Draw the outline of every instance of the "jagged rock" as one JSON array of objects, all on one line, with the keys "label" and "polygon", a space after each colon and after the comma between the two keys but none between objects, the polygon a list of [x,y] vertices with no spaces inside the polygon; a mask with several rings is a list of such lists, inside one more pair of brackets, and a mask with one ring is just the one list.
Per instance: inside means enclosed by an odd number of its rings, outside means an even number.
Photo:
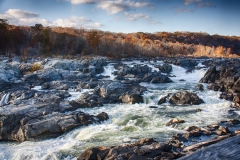
[{"label": "jagged rock", "polygon": [[176,118],[174,118],[170,120],[166,125],[166,126],[170,126],[175,125],[180,123],[184,123],[186,121]]},{"label": "jagged rock", "polygon": [[169,102],[172,104],[181,105],[188,104],[193,105],[197,105],[205,102],[196,95],[198,94],[187,92],[189,91],[185,91],[183,92],[178,92],[173,95],[170,99]]},{"label": "jagged rock", "polygon": [[158,105],[160,105],[164,103],[166,103],[166,99],[171,95],[169,94],[165,96],[159,99],[161,100],[158,101]]},{"label": "jagged rock", "polygon": [[172,140],[177,140],[182,142],[186,142],[189,140],[187,138],[182,135],[183,134],[177,133],[179,134],[175,134],[172,136]]},{"label": "jagged rock", "polygon": [[204,91],[204,86],[201,84],[197,84],[197,86],[196,86],[200,91]]},{"label": "jagged rock", "polygon": [[119,97],[119,100],[123,103],[133,104],[138,103],[143,103],[143,99],[141,95],[137,94],[129,94],[127,93]]},{"label": "jagged rock", "polygon": [[154,83],[170,83],[173,81],[168,77],[167,76],[160,74],[162,73],[152,72],[150,73],[148,73],[143,76],[144,77],[140,79],[140,81]]},{"label": "jagged rock", "polygon": [[176,63],[176,65],[178,65],[184,68],[194,68],[197,64],[196,60],[188,59],[178,59]]},{"label": "jagged rock", "polygon": [[202,83],[206,83],[213,82],[211,83],[215,82],[215,80],[219,78],[218,72],[216,70],[216,66],[209,68],[205,74],[203,78],[200,78],[202,79],[198,82]]},{"label": "jagged rock", "polygon": [[219,126],[218,130],[214,131],[217,133],[215,134],[221,135],[225,135],[229,133],[231,133],[229,129],[228,128],[228,127]]},{"label": "jagged rock", "polygon": [[166,73],[170,73],[172,70],[172,65],[164,63],[163,65],[159,65],[155,66],[154,67],[159,69],[161,72]]}]

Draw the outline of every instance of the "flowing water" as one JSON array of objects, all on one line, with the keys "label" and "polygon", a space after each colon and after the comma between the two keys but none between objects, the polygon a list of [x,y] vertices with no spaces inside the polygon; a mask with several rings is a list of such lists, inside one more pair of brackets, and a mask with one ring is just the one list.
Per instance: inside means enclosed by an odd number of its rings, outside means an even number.
[{"label": "flowing water", "polygon": [[[136,141],[143,137],[148,138],[152,137],[160,141],[165,141],[171,138],[172,134],[175,133],[184,132],[184,128],[194,125],[199,126],[205,126],[209,124],[214,124],[222,120],[226,120],[230,118],[228,110],[231,103],[227,101],[219,99],[219,92],[207,90],[205,84],[205,89],[202,93],[196,89],[196,85],[198,82],[204,75],[207,69],[202,69],[186,74],[185,69],[178,66],[172,65],[174,67],[170,77],[175,83],[161,84],[157,84],[141,83],[141,85],[147,87],[148,91],[144,93],[144,104],[108,104],[98,108],[92,108],[82,109],[82,111],[91,114],[97,114],[101,112],[107,112],[109,115],[109,119],[101,124],[95,124],[77,128],[57,138],[54,138],[38,142],[31,142],[27,141],[22,143],[4,142],[0,142],[0,159],[22,159],[27,160],[40,159],[45,160],[56,159],[75,159],[84,150],[92,146],[104,146],[118,145],[124,143],[128,143]],[[185,90],[197,93],[199,97],[203,99],[205,103],[200,105],[184,106],[173,106],[168,103],[157,105],[158,100],[162,97],[174,92]],[[176,117],[185,120],[186,122],[173,128],[164,125],[171,119]],[[106,66],[103,75],[109,75],[111,80],[115,77],[110,73],[115,70],[111,64]],[[72,95],[71,99],[76,99],[82,92],[76,93],[69,91]],[[151,62],[147,64],[154,69],[153,64],[160,64],[163,62]],[[144,65],[144,63],[139,61],[134,62],[136,64]],[[130,66],[133,65],[133,62],[125,62]],[[202,111],[200,112],[195,112],[199,107]],[[234,114],[240,114],[238,111]]]}]

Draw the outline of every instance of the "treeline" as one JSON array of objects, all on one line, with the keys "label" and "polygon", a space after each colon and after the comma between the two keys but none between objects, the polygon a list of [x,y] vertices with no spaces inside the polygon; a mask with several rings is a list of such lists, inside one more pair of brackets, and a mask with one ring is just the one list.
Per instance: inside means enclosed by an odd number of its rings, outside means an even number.
[{"label": "treeline", "polygon": [[178,32],[171,33],[167,32],[160,32],[152,34],[140,32],[130,34],[106,32],[98,30],[92,30],[72,28],[52,27],[44,27],[40,24],[36,24],[35,26],[19,26],[9,25],[7,20],[0,19],[0,54],[10,56],[16,55],[23,56],[58,56],[69,57],[77,55],[93,55],[91,54],[115,57],[142,56],[149,56],[153,57],[158,56],[197,56],[220,57],[237,57],[240,53],[240,37],[230,36],[210,35],[206,33]]}]

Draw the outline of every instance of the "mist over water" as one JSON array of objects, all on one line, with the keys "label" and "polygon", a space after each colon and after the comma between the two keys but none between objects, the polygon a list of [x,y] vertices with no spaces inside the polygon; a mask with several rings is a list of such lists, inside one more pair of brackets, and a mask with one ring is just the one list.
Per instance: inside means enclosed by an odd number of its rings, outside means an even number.
[{"label": "mist over water", "polygon": [[[171,138],[172,134],[175,133],[184,132],[184,128],[194,125],[199,126],[205,126],[210,124],[214,124],[222,120],[227,120],[229,115],[227,111],[229,110],[230,102],[220,99],[219,98],[219,92],[211,91],[207,89],[205,84],[205,90],[202,92],[196,89],[198,82],[204,75],[207,69],[196,70],[190,73],[184,73],[187,71],[183,68],[178,66],[172,65],[173,69],[170,79],[175,83],[159,84],[139,83],[143,86],[147,87],[149,89],[143,95],[144,99],[144,103],[140,104],[107,104],[102,107],[80,109],[84,112],[91,114],[97,114],[101,112],[107,112],[109,116],[109,119],[101,124],[94,124],[77,128],[57,138],[54,138],[38,142],[31,142],[27,141],[22,143],[0,142],[0,159],[20,159],[29,160],[40,159],[44,160],[51,159],[76,159],[79,154],[86,149],[93,146],[105,146],[118,145],[124,143],[130,143],[138,140],[141,138],[154,138],[160,141],[165,141]],[[206,103],[200,105],[184,106],[174,106],[169,104],[168,102],[161,105],[157,105],[158,100],[162,97],[183,90],[194,92]],[[185,120],[186,122],[175,127],[169,127],[165,126],[168,121],[173,118],[179,118]],[[115,70],[112,64],[106,66],[103,75],[108,76],[113,80],[115,76],[111,73]],[[145,63],[138,61],[133,62],[126,62],[124,63],[130,66],[136,64],[144,65],[147,64],[155,70],[154,64],[162,64],[162,62],[155,62]],[[70,99],[76,99],[82,92],[77,93],[71,92],[72,96]],[[201,112],[195,112],[198,108],[202,110]],[[151,108],[150,106],[154,106],[156,108]]]}]

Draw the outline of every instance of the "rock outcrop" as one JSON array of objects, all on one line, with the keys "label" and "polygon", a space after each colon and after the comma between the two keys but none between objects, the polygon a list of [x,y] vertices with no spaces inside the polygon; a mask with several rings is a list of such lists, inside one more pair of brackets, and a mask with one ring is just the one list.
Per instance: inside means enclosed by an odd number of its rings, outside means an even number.
[{"label": "rock outcrop", "polygon": [[169,101],[171,104],[180,105],[186,105],[184,104],[193,105],[198,105],[202,103],[204,103],[204,101],[198,97],[196,93],[191,93],[187,91],[183,91],[185,92],[178,92],[174,94],[173,95],[169,100]]}]

